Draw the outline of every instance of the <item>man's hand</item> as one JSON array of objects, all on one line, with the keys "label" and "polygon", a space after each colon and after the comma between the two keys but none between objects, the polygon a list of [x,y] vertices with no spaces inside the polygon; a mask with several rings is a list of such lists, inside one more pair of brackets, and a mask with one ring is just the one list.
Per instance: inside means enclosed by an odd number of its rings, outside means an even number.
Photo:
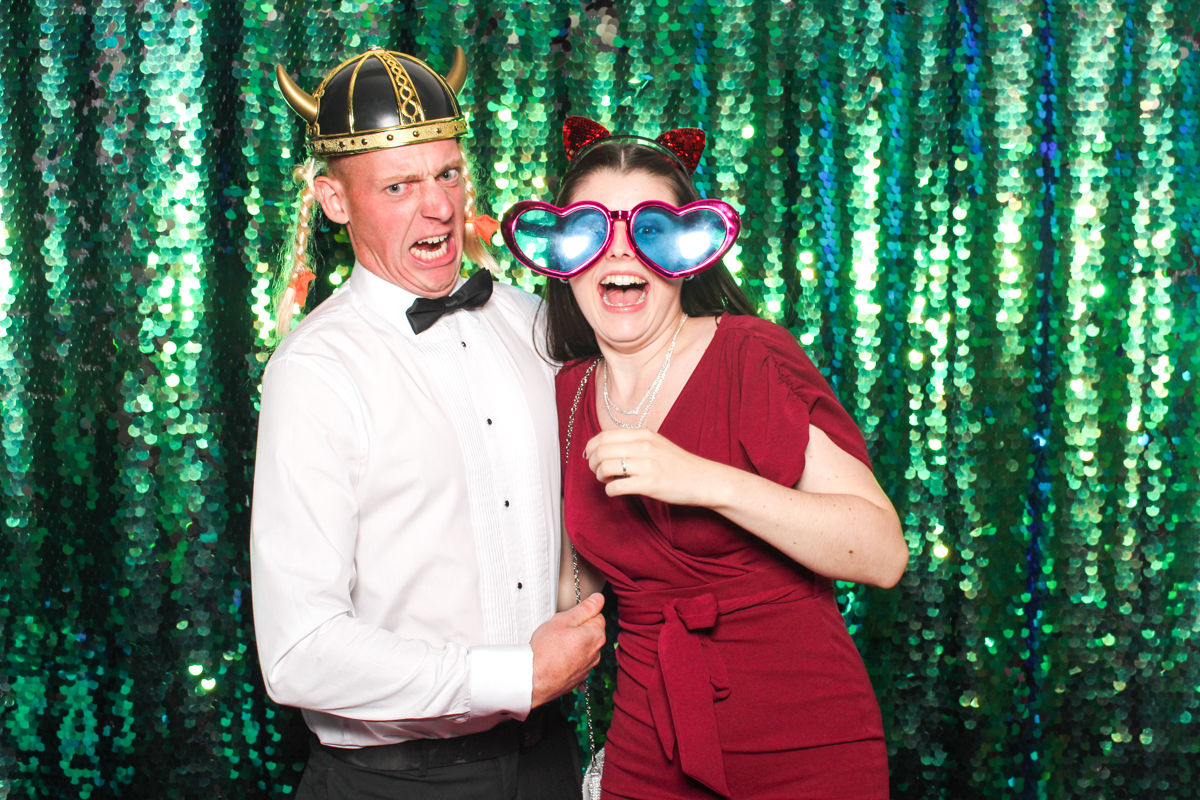
[{"label": "man's hand", "polygon": [[603,595],[596,592],[574,607],[557,614],[536,629],[531,638],[533,653],[533,687],[532,706],[537,707],[570,692],[583,682],[592,668],[598,664],[601,650],[605,642],[605,622],[601,613],[604,603]]}]

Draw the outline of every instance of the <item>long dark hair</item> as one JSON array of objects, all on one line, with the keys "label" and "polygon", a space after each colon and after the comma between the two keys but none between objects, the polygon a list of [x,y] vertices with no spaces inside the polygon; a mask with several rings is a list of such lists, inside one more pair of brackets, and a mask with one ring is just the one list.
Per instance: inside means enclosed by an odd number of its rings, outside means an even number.
[{"label": "long dark hair", "polygon": [[[554,203],[561,207],[570,203],[579,183],[598,171],[610,170],[620,174],[642,172],[661,179],[671,190],[677,205],[682,206],[701,198],[682,167],[670,156],[652,145],[629,140],[615,139],[592,147],[575,160],[560,182]],[[569,284],[558,279],[548,278],[545,285],[542,307],[546,316],[546,355],[555,361],[562,362],[599,355],[600,351],[594,332],[578,305]],[[699,317],[716,316],[724,313],[755,316],[755,310],[724,265],[719,263],[683,283],[681,290],[681,306],[688,316]]]}]

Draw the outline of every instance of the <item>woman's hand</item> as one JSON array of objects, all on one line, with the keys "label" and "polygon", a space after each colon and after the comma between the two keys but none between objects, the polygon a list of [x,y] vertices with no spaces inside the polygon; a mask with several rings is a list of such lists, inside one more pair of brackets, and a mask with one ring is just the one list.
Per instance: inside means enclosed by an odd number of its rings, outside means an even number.
[{"label": "woman's hand", "polygon": [[721,471],[733,468],[700,457],[688,452],[657,433],[646,429],[615,429],[601,432],[586,443],[584,454],[598,480],[605,483],[607,496],[643,495],[666,503],[680,505],[713,505]]}]

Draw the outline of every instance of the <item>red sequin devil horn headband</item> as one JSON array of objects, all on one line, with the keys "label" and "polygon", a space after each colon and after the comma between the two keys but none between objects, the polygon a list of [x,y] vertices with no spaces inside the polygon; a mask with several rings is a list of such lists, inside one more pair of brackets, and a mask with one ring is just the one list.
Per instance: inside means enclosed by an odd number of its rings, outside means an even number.
[{"label": "red sequin devil horn headband", "polygon": [[676,158],[689,176],[697,168],[707,140],[704,131],[696,128],[680,128],[666,131],[654,140],[636,136],[622,135],[616,137],[602,125],[588,118],[577,116],[571,116],[565,121],[563,133],[563,145],[568,161],[573,162],[580,153],[591,146],[606,139],[614,138],[639,140],[657,145],[665,149]]}]

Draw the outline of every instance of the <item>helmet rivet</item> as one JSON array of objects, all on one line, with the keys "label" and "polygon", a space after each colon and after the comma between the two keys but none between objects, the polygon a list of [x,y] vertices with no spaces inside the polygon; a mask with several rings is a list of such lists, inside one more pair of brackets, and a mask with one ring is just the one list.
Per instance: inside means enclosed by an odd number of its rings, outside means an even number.
[{"label": "helmet rivet", "polygon": [[413,136],[415,137],[419,137],[420,135],[420,131],[415,130],[414,132],[413,130]]},{"label": "helmet rivet", "polygon": [[388,134],[387,137],[386,137],[388,141],[392,141],[394,137],[393,136],[392,134]]}]

